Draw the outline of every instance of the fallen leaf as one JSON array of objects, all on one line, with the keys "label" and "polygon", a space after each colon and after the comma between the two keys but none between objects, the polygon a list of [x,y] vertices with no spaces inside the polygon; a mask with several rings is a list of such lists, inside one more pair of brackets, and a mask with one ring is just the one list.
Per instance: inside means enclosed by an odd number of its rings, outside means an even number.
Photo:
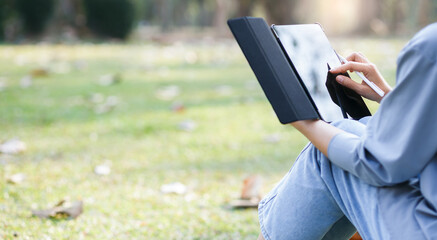
[{"label": "fallen leaf", "polygon": [[119,103],[119,98],[116,96],[108,96],[106,99],[106,105],[111,106],[109,107],[114,107],[118,105]]},{"label": "fallen leaf", "polygon": [[28,75],[24,76],[24,77],[20,79],[20,86],[23,88],[29,88],[33,83],[33,79],[31,75]]},{"label": "fallen leaf", "polygon": [[7,78],[5,77],[0,77],[0,91],[3,91],[7,86]]},{"label": "fallen leaf", "polygon": [[109,175],[111,171],[111,168],[109,166],[105,165],[99,165],[94,168],[94,173],[96,173],[98,175]]},{"label": "fallen leaf", "polygon": [[164,87],[157,90],[155,94],[158,99],[164,100],[168,101],[173,99],[179,95],[180,93],[180,89],[178,86],[174,85],[170,85],[165,87]]},{"label": "fallen leaf", "polygon": [[51,69],[54,73],[61,74],[66,74],[71,72],[71,68],[72,68],[70,63],[66,62],[58,61],[60,62],[52,63],[51,65]]},{"label": "fallen leaf", "polygon": [[32,215],[40,218],[45,218],[66,219],[74,219],[78,217],[83,211],[83,202],[81,201],[76,201],[69,204],[67,204],[65,200],[61,200],[61,201],[57,203],[54,207],[48,209],[40,210],[34,210],[32,211]]},{"label": "fallen leaf", "polygon": [[259,203],[259,200],[251,200],[241,199],[238,199],[231,201],[229,204],[230,207],[235,209],[248,208],[257,208]]},{"label": "fallen leaf", "polygon": [[230,202],[229,205],[232,208],[257,208],[261,198],[260,190],[262,185],[262,180],[260,176],[256,175],[252,175],[244,179],[240,199],[237,199]]},{"label": "fallen leaf", "polygon": [[0,152],[6,154],[17,154],[22,152],[26,150],[26,144],[23,142],[17,139],[12,139],[10,140],[9,140],[0,145]]},{"label": "fallen leaf", "polygon": [[81,71],[85,70],[88,66],[88,63],[86,61],[82,60],[78,60],[73,63],[74,68],[80,71]]},{"label": "fallen leaf", "polygon": [[45,77],[49,75],[48,70],[47,70],[43,68],[36,68],[38,69],[33,69],[30,73],[31,76],[35,78],[38,77]]},{"label": "fallen leaf", "polygon": [[99,93],[93,93],[90,98],[90,101],[95,104],[100,103],[101,103],[105,100],[105,96],[103,94]]},{"label": "fallen leaf", "polygon": [[256,175],[254,175],[247,177],[243,182],[243,187],[241,193],[241,199],[247,199],[245,200],[255,199],[259,199],[261,198],[260,191],[262,184],[262,180],[260,176]]},{"label": "fallen leaf", "polygon": [[184,107],[183,103],[179,102],[174,102],[171,107],[171,109],[173,112],[180,113],[184,111],[185,109],[185,105]]},{"label": "fallen leaf", "polygon": [[186,193],[187,191],[187,187],[183,184],[179,182],[173,182],[175,183],[166,184],[162,185],[160,190],[161,190],[162,193],[167,194],[172,194],[170,193],[182,195]]},{"label": "fallen leaf", "polygon": [[29,60],[29,58],[25,55],[16,55],[14,59],[14,63],[18,66],[23,66],[27,64],[28,64]]},{"label": "fallen leaf", "polygon": [[231,95],[233,92],[233,88],[230,86],[226,85],[223,85],[216,87],[216,91],[219,95],[226,96]]},{"label": "fallen leaf", "polygon": [[24,181],[25,177],[26,177],[25,174],[21,173],[17,173],[17,174],[12,175],[6,179],[7,182],[13,184],[18,184]]},{"label": "fallen leaf", "polygon": [[99,80],[99,84],[103,86],[107,86],[114,85],[120,83],[121,83],[122,79],[120,74],[108,74],[100,76]]},{"label": "fallen leaf", "polygon": [[185,132],[190,132],[194,131],[197,127],[197,126],[196,122],[195,122],[191,120],[186,120],[181,122],[180,122],[178,126],[180,130],[187,131]]},{"label": "fallen leaf", "polygon": [[186,63],[190,64],[194,64],[198,61],[198,57],[196,53],[197,52],[190,51],[186,53],[184,57]]},{"label": "fallen leaf", "polygon": [[95,110],[94,108],[95,113],[100,114],[106,113],[111,111],[117,106],[119,102],[118,97],[114,96],[108,96],[104,102],[95,106]]}]

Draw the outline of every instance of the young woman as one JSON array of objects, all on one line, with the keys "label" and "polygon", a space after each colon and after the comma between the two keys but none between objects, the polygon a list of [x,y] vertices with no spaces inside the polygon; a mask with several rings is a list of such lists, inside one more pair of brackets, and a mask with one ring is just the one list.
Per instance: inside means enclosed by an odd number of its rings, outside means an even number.
[{"label": "young woman", "polygon": [[359,121],[343,120],[329,124],[319,120],[298,121],[291,124],[311,141],[300,154],[292,168],[282,180],[259,204],[259,215],[261,230],[260,239],[274,240],[279,239],[348,239],[357,230],[364,239],[437,239],[437,22],[420,31],[401,52],[398,61],[396,86],[392,91],[375,66],[361,54],[355,53],[347,58],[350,62],[330,71],[333,73],[351,71],[359,71],[376,84],[386,93],[383,99],[364,83],[359,84],[344,76],[338,76],[336,80],[341,84],[354,90],[362,96],[381,103],[380,107],[373,117],[366,117]]}]

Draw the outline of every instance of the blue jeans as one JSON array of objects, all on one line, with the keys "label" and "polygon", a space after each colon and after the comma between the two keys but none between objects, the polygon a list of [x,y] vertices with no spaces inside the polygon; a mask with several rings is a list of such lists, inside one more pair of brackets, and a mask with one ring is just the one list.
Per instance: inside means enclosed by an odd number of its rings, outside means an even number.
[{"label": "blue jeans", "polygon": [[[388,232],[379,213],[378,202],[378,188],[367,184],[349,173],[330,163],[329,159],[316,149],[312,144],[308,144],[298,157],[290,171],[280,182],[259,204],[259,217],[262,234],[266,240],[287,239],[297,239],[301,240],[312,239],[348,239],[358,230],[364,239],[389,239]],[[365,128],[359,121],[343,120],[332,125],[357,135],[362,135]]]}]

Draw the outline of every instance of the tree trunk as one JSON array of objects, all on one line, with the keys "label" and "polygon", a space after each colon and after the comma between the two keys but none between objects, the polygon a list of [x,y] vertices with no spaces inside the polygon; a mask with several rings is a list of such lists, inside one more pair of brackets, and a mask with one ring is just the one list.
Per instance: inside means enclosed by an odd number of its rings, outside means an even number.
[{"label": "tree trunk", "polygon": [[161,1],[157,1],[159,5],[160,12],[161,18],[161,30],[164,31],[168,31],[173,21],[173,1],[171,0],[159,0]]},{"label": "tree trunk", "polygon": [[175,24],[178,26],[186,26],[188,23],[187,14],[188,4],[188,0],[178,0],[175,7],[176,10],[174,14],[175,14]]},{"label": "tree trunk", "polygon": [[267,14],[267,18],[268,22],[276,24],[292,24],[297,23],[297,20],[293,13],[297,1],[295,0],[263,0],[263,4],[265,8]]},{"label": "tree trunk", "polygon": [[361,0],[359,6],[360,4],[359,15],[360,13],[359,19],[359,23],[356,32],[360,34],[368,34],[374,32],[378,33],[379,30],[375,29],[375,26],[371,26],[378,22],[380,22],[382,25],[382,21],[380,21],[381,17],[382,1],[378,0]]},{"label": "tree trunk", "polygon": [[200,27],[204,27],[208,26],[208,12],[207,7],[205,1],[206,0],[197,0],[199,9],[198,12],[198,23]]},{"label": "tree trunk", "polygon": [[238,17],[249,16],[251,15],[255,5],[257,1],[258,0],[239,0],[238,3],[238,11],[237,13]]},{"label": "tree trunk", "polygon": [[228,1],[226,0],[215,0],[216,5],[215,9],[214,22],[214,26],[216,30],[216,31],[219,35],[223,35],[227,30],[226,23],[228,16],[227,17],[228,9]]}]

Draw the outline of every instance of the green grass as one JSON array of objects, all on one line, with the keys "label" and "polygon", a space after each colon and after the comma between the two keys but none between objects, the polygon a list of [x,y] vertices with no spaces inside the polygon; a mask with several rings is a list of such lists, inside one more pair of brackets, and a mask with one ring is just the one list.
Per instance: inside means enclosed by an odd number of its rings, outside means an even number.
[{"label": "green grass", "polygon": [[[249,175],[260,174],[264,180],[263,193],[267,193],[288,170],[307,140],[290,127],[279,124],[240,51],[234,43],[221,42],[212,44],[159,46],[155,45],[76,45],[0,46],[0,75],[6,78],[7,85],[0,93],[0,141],[17,138],[27,143],[27,151],[14,156],[0,155],[0,238],[14,239],[14,233],[21,239],[255,239],[258,234],[257,212],[253,210],[232,211],[225,204],[239,196],[242,180]],[[336,39],[333,44],[339,52],[346,55],[354,49],[364,53],[379,66],[388,80],[394,84],[396,54],[405,42],[401,40],[367,39]],[[31,210],[50,207],[64,197],[71,200],[82,199],[85,205],[85,212],[76,220],[50,220],[31,217]],[[111,111],[101,114],[95,112],[96,105],[90,100],[97,93],[106,96],[116,96],[120,103]],[[47,77],[34,78],[32,87],[20,88],[20,79],[40,66],[51,70]],[[189,188],[187,195],[167,195],[160,192],[161,185],[179,181]],[[158,90],[171,85],[179,86],[180,95],[169,101],[161,100],[155,95]],[[99,86],[100,75],[121,74],[122,83],[110,86]],[[192,132],[180,131],[177,124],[186,120],[194,121],[198,127]],[[111,174],[104,176],[95,175],[93,168],[101,163],[111,166]],[[27,176],[23,183],[11,184],[6,182],[7,177],[17,173],[23,173]],[[182,102],[187,109],[181,113],[170,111],[174,101]],[[278,143],[267,143],[263,138],[277,133],[281,137]],[[221,94],[216,89],[224,84],[233,90],[228,94]],[[378,106],[371,103],[374,112]]]}]

